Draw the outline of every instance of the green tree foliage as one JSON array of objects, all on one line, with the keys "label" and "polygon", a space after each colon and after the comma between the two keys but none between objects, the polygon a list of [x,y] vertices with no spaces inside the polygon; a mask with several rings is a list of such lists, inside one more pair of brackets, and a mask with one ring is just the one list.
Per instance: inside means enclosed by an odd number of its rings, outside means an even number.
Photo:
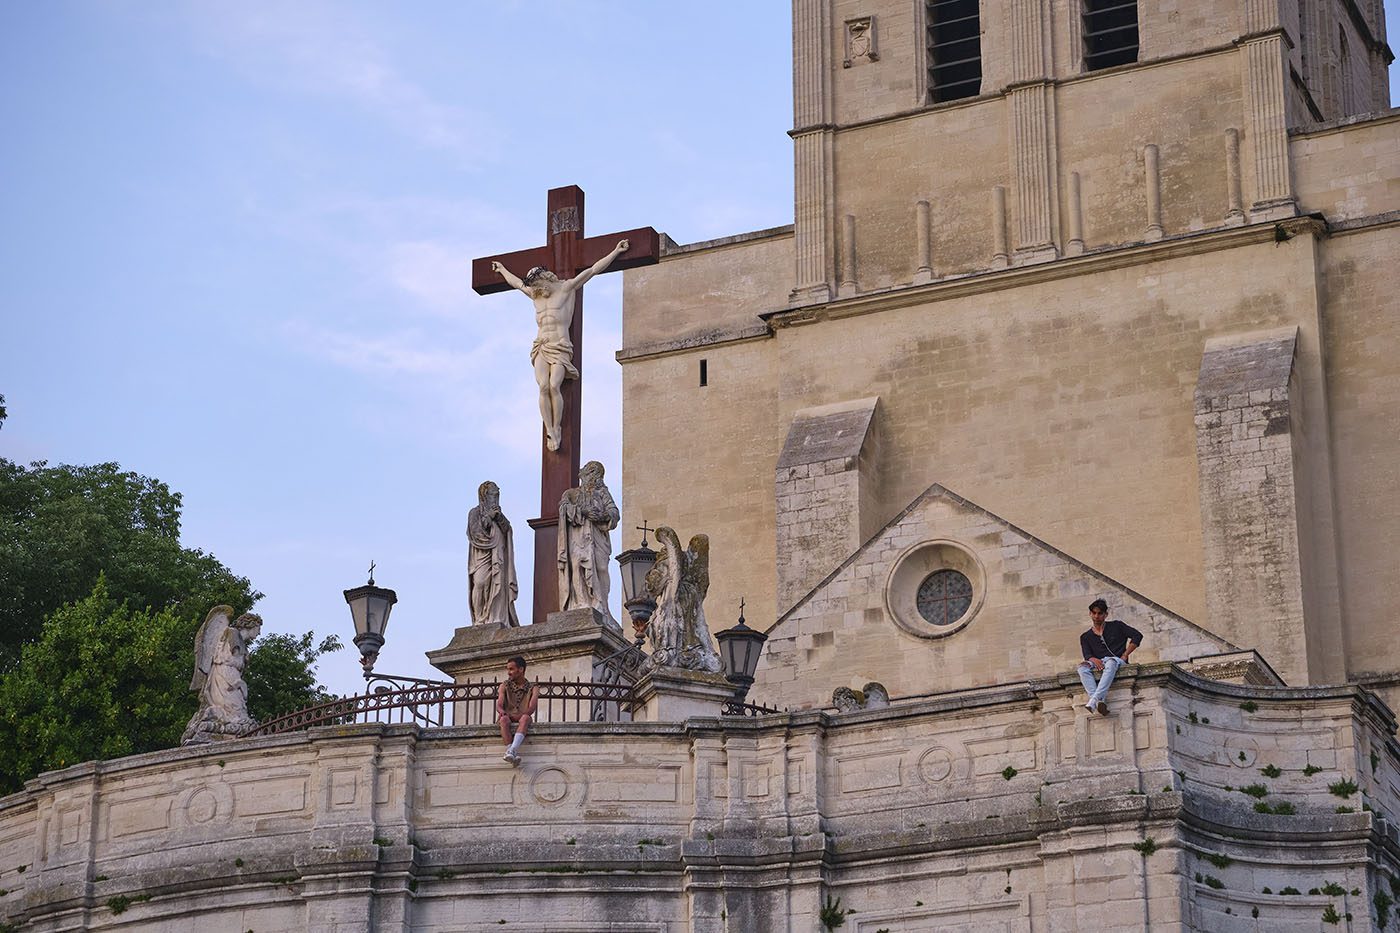
[{"label": "green tree foliage", "polygon": [[[198,707],[198,695],[190,689],[198,617],[181,617],[169,610],[137,610],[113,598],[102,578],[86,598],[57,610],[43,624],[40,637],[24,646],[19,664],[0,678],[0,733],[12,738],[0,745],[0,793],[12,792],[37,773],[93,759],[105,759],[176,746],[187,723]],[[315,680],[313,665],[322,654],[341,648],[333,635],[314,645],[312,632],[299,637],[277,634],[258,639],[248,654],[246,678],[250,688],[249,707],[254,718],[266,718],[332,698]]]},{"label": "green tree foliage", "polygon": [[109,758],[175,745],[198,700],[188,687],[192,671],[191,647],[197,626],[167,611],[150,613],[113,600],[104,580],[100,579],[88,597],[55,611],[42,627],[41,636],[23,647],[20,664],[0,678],[0,718],[11,741],[0,744],[0,788],[8,793],[39,772],[97,758]]},{"label": "green tree foliage", "polygon": [[299,637],[283,634],[277,634],[260,637],[250,649],[245,677],[249,689],[248,704],[250,715],[261,721],[317,703],[325,702],[336,698],[315,681],[314,665],[322,654],[339,650],[343,646],[335,635],[331,635],[314,644],[314,634],[309,632]]},{"label": "green tree foliage", "polygon": [[108,595],[113,601],[156,612],[167,610],[179,618],[200,617],[213,605],[227,604],[243,612],[259,597],[246,578],[235,575],[211,555],[179,545],[181,497],[160,481],[122,470],[115,464],[49,467],[43,461],[27,467],[0,458],[0,672],[13,666],[24,643],[38,638],[43,619],[60,607],[83,599],[91,592],[99,576],[105,575]]},{"label": "green tree foliage", "polygon": [[[0,793],[12,792],[40,772],[77,763],[174,747],[199,703],[191,688],[195,633],[210,607],[224,603],[244,612],[262,595],[211,555],[179,545],[180,496],[159,481],[104,464],[90,467],[31,465],[28,469],[0,458],[0,738]],[[246,670],[250,715],[263,720],[331,697],[315,680],[314,666],[321,654],[341,648],[334,635],[317,643],[311,632],[300,637],[274,634],[259,638],[249,651]]]}]

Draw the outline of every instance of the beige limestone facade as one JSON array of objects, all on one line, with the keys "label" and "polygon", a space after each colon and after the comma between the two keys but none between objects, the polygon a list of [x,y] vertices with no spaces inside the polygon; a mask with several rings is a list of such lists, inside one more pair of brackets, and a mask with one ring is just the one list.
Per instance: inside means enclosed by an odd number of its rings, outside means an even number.
[{"label": "beige limestone facade", "polygon": [[[525,930],[531,933],[741,933],[822,931],[822,909],[830,907],[851,931],[1122,930],[1317,931],[1330,910],[1352,930],[1365,929],[1400,878],[1400,842],[1390,816],[1400,812],[1400,755],[1390,711],[1363,687],[1281,688],[1251,652],[1199,664],[1139,664],[1110,691],[1111,715],[1094,717],[1079,706],[1079,685],[1072,675],[902,700],[884,710],[835,714],[816,710],[737,721],[704,716],[673,722],[543,724],[532,734],[520,769],[502,764],[493,727],[340,726],[86,764],[42,775],[0,803],[0,921],[27,931],[254,931],[258,933]],[[1207,672],[1257,683],[1230,683],[1198,676]]]},{"label": "beige limestone facade", "polygon": [[[980,81],[972,97],[934,104],[932,4],[917,0],[794,0],[794,210],[791,224],[692,245],[665,244],[661,263],[624,273],[622,527],[665,524],[710,536],[709,622],[726,629],[739,613],[769,634],[753,695],[789,712],[719,717],[720,680],[668,670],[645,677],[626,716],[543,715],[512,770],[480,703],[452,705],[457,727],[351,724],[89,764],[42,775],[0,803],[0,922],[28,930],[485,931],[673,933],[856,931],[1314,931],[1400,924],[1400,746],[1389,704],[1400,700],[1400,495],[1400,111],[1389,110],[1385,26],[1379,0],[1138,0],[1136,60],[1097,70],[1087,56],[1095,0],[980,0]],[[590,614],[517,629],[463,629],[431,660],[460,683],[494,677],[506,656],[527,653],[533,677],[591,678],[627,641]],[[1100,597],[1146,637],[1095,716],[1073,670],[1089,601]],[[831,691],[877,681],[891,694],[889,708],[835,714]],[[938,616],[925,585],[942,573],[967,584]]]},{"label": "beige limestone facade", "polygon": [[[1390,635],[1400,606],[1400,575],[1393,570],[1400,529],[1400,262],[1400,112],[1388,109],[1386,32],[1380,5],[1339,0],[1249,0],[1243,3],[1137,3],[1137,61],[1095,71],[1085,59],[1088,0],[1011,0],[979,4],[981,87],[968,99],[932,104],[930,5],[902,0],[794,0],[794,225],[666,250],[659,265],[627,271],[624,281],[624,525],[664,521],[708,532],[715,557],[709,616],[716,628],[731,624],[740,598],[771,635],[754,693],[792,706],[824,706],[833,688],[876,676],[876,657],[898,657],[882,680],[895,696],[1050,675],[1072,660],[1087,598],[1056,600],[1018,572],[985,571],[985,601],[946,637],[924,640],[900,626],[883,601],[896,567],[878,561],[867,600],[826,630],[810,607],[850,598],[838,568],[867,559],[871,544],[935,484],[1110,582],[1089,589],[1127,593],[1111,610],[1126,615],[1149,603],[1221,643],[1259,650],[1290,685],[1366,682],[1392,700],[1400,697],[1400,643]],[[970,555],[986,548],[953,524],[928,524],[918,533]],[[1008,630],[998,613],[1011,604],[1035,607],[1035,621]],[[868,411],[862,439],[843,432],[841,411]],[[833,647],[860,612],[859,649]],[[850,55],[851,35],[872,36],[877,54]]]}]

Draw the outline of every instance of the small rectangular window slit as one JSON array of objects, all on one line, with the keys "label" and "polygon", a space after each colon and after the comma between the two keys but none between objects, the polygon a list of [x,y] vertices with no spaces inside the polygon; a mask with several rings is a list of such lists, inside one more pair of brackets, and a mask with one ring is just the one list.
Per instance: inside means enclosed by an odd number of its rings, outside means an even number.
[{"label": "small rectangular window slit", "polygon": [[703,387],[707,386],[707,360],[702,358],[699,362],[699,385]]}]

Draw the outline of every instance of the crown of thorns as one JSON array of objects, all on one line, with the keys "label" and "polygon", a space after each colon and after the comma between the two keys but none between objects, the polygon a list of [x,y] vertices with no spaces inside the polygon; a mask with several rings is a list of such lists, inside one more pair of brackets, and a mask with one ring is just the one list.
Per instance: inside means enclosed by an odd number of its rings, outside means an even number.
[{"label": "crown of thorns", "polygon": [[540,266],[536,266],[531,268],[526,274],[523,279],[524,284],[528,285],[532,284],[540,278],[546,275],[552,275],[548,269]]}]

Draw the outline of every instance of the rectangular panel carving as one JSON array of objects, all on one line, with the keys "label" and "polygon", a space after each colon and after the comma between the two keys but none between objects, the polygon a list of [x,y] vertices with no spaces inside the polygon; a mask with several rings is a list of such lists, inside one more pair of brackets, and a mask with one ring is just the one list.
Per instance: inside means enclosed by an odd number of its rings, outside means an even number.
[{"label": "rectangular panel carving", "polygon": [[680,766],[659,766],[653,769],[616,767],[591,767],[587,770],[589,800],[596,802],[635,802],[674,803],[680,801],[681,770]]},{"label": "rectangular panel carving", "polygon": [[84,813],[81,807],[76,806],[66,809],[59,810],[57,814],[58,822],[58,834],[59,844],[63,846],[76,844],[81,837],[81,831],[84,824]]},{"label": "rectangular panel carving", "polygon": [[1153,718],[1151,714],[1137,714],[1134,718],[1134,726],[1135,748],[1140,751],[1152,748],[1152,724]]},{"label": "rectangular panel carving", "polygon": [[966,746],[973,761],[973,777],[983,777],[1001,773],[1008,765],[1020,771],[1033,770],[1037,765],[1036,742],[1030,736],[1005,739],[992,739],[980,741],[967,741]]},{"label": "rectangular panel carving", "polygon": [[902,786],[902,774],[901,770],[902,754],[878,753],[865,755],[852,755],[840,758],[836,762],[840,793],[854,793]]},{"label": "rectangular panel carving", "polygon": [[741,767],[741,784],[744,798],[763,798],[769,796],[771,772],[769,762],[744,762]]},{"label": "rectangular panel carving", "polygon": [[728,765],[723,763],[710,763],[708,775],[711,796],[720,799],[727,799],[729,795],[728,790]]},{"label": "rectangular panel carving", "polygon": [[340,769],[331,771],[330,778],[330,802],[332,807],[340,807],[353,805],[357,797],[358,783],[358,774],[357,769]]},{"label": "rectangular panel carving", "polygon": [[108,837],[113,840],[126,836],[168,829],[170,824],[171,805],[174,798],[170,794],[127,799],[116,802],[106,808],[106,826]]},{"label": "rectangular panel carving", "polygon": [[791,795],[801,794],[803,789],[803,760],[798,758],[789,758],[787,762],[786,783],[786,794]]},{"label": "rectangular panel carving", "polygon": [[308,799],[308,777],[301,776],[271,780],[242,782],[234,785],[234,812],[239,816],[253,816],[297,812],[307,809]]},{"label": "rectangular panel carving", "polygon": [[1088,721],[1089,741],[1090,752],[1096,754],[1117,752],[1118,723],[1116,719],[1107,719],[1095,718]]},{"label": "rectangular panel carving", "polygon": [[1060,761],[1069,761],[1077,758],[1077,740],[1075,724],[1071,722],[1065,722],[1057,724],[1057,741],[1059,748]]},{"label": "rectangular panel carving", "polygon": [[424,777],[425,800],[428,807],[443,807],[478,806],[498,804],[509,805],[513,803],[512,783],[508,780],[502,780],[500,767],[491,767],[454,769],[450,771],[427,771]]}]

